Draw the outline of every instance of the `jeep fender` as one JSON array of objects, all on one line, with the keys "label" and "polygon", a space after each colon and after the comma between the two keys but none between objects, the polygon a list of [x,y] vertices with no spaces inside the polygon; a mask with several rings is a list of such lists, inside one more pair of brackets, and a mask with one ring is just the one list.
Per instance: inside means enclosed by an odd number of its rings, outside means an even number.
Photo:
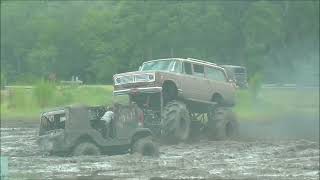
[{"label": "jeep fender", "polygon": [[88,141],[86,142],[91,142],[96,144],[99,146],[103,145],[105,142],[105,140],[99,132],[94,130],[88,130],[90,131],[82,132],[84,131],[80,132],[76,133],[77,132],[70,132],[66,137],[66,143],[67,143],[69,147],[73,147],[77,145],[78,143]]},{"label": "jeep fender", "polygon": [[150,129],[146,128],[140,128],[136,129],[132,136],[131,141],[131,145],[137,140],[144,137],[151,136],[152,136],[152,133]]}]

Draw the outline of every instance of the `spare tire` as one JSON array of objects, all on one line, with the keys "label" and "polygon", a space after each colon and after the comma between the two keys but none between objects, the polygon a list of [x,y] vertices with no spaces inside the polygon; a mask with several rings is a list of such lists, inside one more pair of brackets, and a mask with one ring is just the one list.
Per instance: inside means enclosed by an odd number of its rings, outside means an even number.
[{"label": "spare tire", "polygon": [[138,153],[144,156],[158,156],[159,154],[158,148],[153,142],[151,137],[144,137],[139,139],[134,142],[131,148],[133,154],[134,153]]},{"label": "spare tire", "polygon": [[179,101],[172,101],[168,103],[167,103],[163,110],[162,115],[162,133],[166,140],[170,140],[171,142],[175,142],[184,141],[188,139],[190,131],[190,126],[191,122],[189,112],[187,109],[185,104]]},{"label": "spare tire", "polygon": [[222,140],[234,138],[238,135],[238,123],[236,119],[236,117],[234,113],[230,108],[226,108],[221,106],[212,106],[211,108],[210,106],[208,113],[207,112],[208,117],[208,121],[206,125],[206,133],[209,140]]}]

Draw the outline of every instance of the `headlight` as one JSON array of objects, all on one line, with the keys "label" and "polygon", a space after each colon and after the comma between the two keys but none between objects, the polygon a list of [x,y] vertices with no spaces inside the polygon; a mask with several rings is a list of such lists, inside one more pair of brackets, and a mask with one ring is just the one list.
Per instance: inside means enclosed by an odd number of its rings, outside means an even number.
[{"label": "headlight", "polygon": [[120,84],[121,82],[121,80],[118,76],[116,79],[115,77],[115,82],[116,84]]},{"label": "headlight", "polygon": [[154,75],[149,75],[148,78],[149,76],[149,80],[154,80]]}]

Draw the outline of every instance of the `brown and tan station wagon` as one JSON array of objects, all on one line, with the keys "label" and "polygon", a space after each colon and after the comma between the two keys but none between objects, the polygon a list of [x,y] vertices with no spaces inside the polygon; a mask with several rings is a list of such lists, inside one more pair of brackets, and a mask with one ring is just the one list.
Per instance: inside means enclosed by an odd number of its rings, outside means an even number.
[{"label": "brown and tan station wagon", "polygon": [[[202,60],[190,58],[170,58],[166,59],[158,59],[145,62],[140,66],[139,71],[123,73],[114,75],[114,95],[129,95],[131,101],[137,104],[145,113],[145,125],[148,126],[148,121],[150,124],[149,128],[161,134],[169,135],[179,140],[184,140],[188,138],[190,134],[190,128],[195,120],[199,123],[199,114],[208,116],[208,121],[204,123],[206,128],[209,124],[220,124],[215,122],[211,123],[214,119],[218,119],[217,111],[222,112],[222,109],[230,109],[235,103],[235,84],[228,77],[224,69],[216,64]],[[229,122],[222,123],[226,131]],[[209,128],[211,132],[214,128]],[[218,134],[216,129],[214,134]],[[154,118],[150,120],[149,116]]]}]

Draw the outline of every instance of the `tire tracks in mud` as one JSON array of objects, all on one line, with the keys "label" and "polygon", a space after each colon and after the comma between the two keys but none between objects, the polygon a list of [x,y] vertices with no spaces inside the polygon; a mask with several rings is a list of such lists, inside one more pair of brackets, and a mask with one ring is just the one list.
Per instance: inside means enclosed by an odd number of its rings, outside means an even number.
[{"label": "tire tracks in mud", "polygon": [[36,143],[37,135],[37,128],[1,128],[1,156],[9,156],[9,179],[35,179],[84,177],[85,178],[101,177],[108,178],[132,178],[134,177],[143,179],[154,178],[193,178],[244,179],[250,178],[275,179],[319,179],[319,142],[311,140],[287,139],[274,139],[276,138],[264,139],[260,138],[255,140],[244,138],[238,141],[210,141],[204,140],[194,143],[183,143],[176,145],[160,145],[160,151],[161,153],[159,158],[151,158],[128,154],[121,155],[92,157],[67,157],[45,156],[42,155]]}]

